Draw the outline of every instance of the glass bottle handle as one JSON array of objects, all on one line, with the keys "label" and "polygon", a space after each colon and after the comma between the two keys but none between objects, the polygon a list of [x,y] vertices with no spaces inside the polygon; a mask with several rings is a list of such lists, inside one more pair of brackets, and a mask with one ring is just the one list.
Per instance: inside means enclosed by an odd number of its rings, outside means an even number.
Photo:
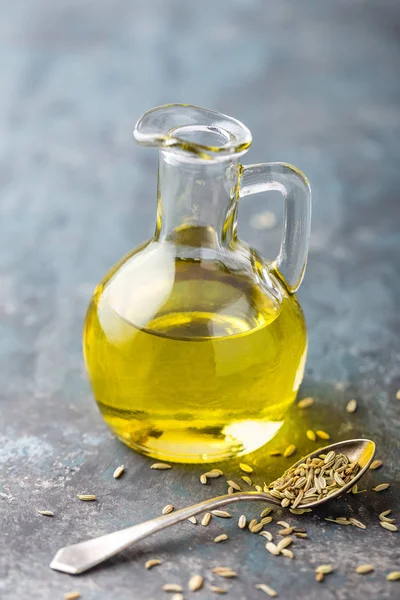
[{"label": "glass bottle handle", "polygon": [[285,211],[283,231],[279,255],[273,264],[284,278],[290,292],[294,293],[299,287],[302,281],[306,266],[309,244],[311,216],[311,191],[309,183],[305,175],[295,167],[289,164],[276,162],[243,166],[241,171],[239,197],[267,191],[279,191],[285,199]]}]

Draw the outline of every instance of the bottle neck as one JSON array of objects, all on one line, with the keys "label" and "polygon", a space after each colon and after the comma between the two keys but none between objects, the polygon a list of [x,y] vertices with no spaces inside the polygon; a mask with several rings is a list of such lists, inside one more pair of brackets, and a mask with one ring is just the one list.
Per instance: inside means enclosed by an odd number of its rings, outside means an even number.
[{"label": "bottle neck", "polygon": [[191,246],[222,246],[230,243],[235,234],[235,230],[239,166],[238,159],[227,159],[220,161],[208,161],[189,158],[166,151],[159,152],[157,224],[155,238],[159,241],[169,241]]}]

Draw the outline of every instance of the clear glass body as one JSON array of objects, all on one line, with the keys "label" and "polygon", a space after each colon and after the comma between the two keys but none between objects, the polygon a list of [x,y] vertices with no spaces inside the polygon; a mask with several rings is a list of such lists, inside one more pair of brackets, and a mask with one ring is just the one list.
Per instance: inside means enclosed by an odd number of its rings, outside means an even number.
[{"label": "clear glass body", "polygon": [[[271,439],[282,425],[288,408],[294,400],[303,376],[307,345],[306,327],[301,309],[293,293],[304,271],[304,264],[290,264],[288,249],[293,237],[287,218],[280,258],[271,266],[237,237],[236,224],[238,199],[259,184],[257,168],[241,167],[239,158],[246,148],[242,138],[250,134],[238,121],[227,131],[228,117],[199,109],[186,129],[180,126],[179,137],[165,115],[172,107],[162,107],[157,114],[147,113],[134,132],[140,142],[160,146],[156,231],[153,238],[136,249],[110,271],[96,289],[89,307],[84,328],[84,356],[95,398],[107,423],[122,441],[136,450],[163,460],[183,462],[207,462],[225,459],[255,450]],[[262,178],[271,189],[287,184],[294,171],[286,172],[287,164],[273,169],[287,179],[272,185],[263,165]],[[188,115],[187,108],[174,106],[174,118],[184,122]],[[293,286],[285,280],[279,267],[280,263],[292,272]],[[286,198],[297,207],[291,189]],[[304,244],[297,227],[297,243]],[[207,119],[211,114],[215,120],[211,126]]]}]

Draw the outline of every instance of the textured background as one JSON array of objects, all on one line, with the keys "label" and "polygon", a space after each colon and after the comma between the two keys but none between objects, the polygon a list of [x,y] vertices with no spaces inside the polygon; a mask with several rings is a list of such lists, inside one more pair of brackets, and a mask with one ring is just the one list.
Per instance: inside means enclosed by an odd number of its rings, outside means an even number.
[{"label": "textured background", "polygon": [[[377,525],[377,513],[392,507],[400,521],[399,451],[400,402],[394,396],[400,385],[400,237],[399,233],[400,145],[400,12],[398,1],[337,0],[333,2],[238,0],[190,2],[182,0],[65,0],[15,0],[0,7],[0,409],[0,599],[61,599],[64,593],[77,588],[85,600],[160,599],[162,582],[185,582],[193,572],[204,573],[211,582],[210,568],[220,563],[239,569],[238,580],[220,583],[231,589],[227,597],[238,600],[263,597],[252,585],[262,581],[274,586],[282,599],[333,600],[394,599],[400,596],[400,583],[386,583],[385,573],[400,566],[399,534],[387,532]],[[238,531],[234,520],[196,528],[188,523],[143,542],[101,567],[77,579],[50,570],[47,565],[58,547],[157,515],[166,502],[181,506],[226,489],[219,479],[206,488],[197,482],[201,468],[174,467],[170,472],[149,472],[149,460],[134,454],[111,437],[94,405],[81,361],[81,329],[86,307],[95,284],[118,258],[152,233],[155,219],[156,152],[134,146],[130,130],[144,110],[166,102],[187,102],[226,112],[248,124],[255,140],[245,162],[283,160],[294,163],[308,175],[314,191],[313,229],[308,272],[299,296],[308,321],[310,340],[308,368],[302,394],[316,396],[316,406],[305,414],[293,409],[291,420],[272,445],[281,448],[290,438],[305,452],[312,449],[303,432],[310,426],[327,428],[335,441],[359,434],[375,438],[384,468],[366,477],[365,488],[386,480],[393,486],[381,495],[371,492],[342,500],[336,505],[289,521],[305,523],[311,539],[295,541],[296,561],[269,556],[260,537]],[[265,209],[280,213],[280,198],[272,196],[242,201],[240,234],[266,254],[275,254],[281,224],[267,231],[250,227]],[[252,458],[259,481],[271,478],[288,464],[259,453]],[[369,526],[365,531],[324,522],[329,514],[357,516]],[[324,561],[336,564],[337,572],[320,585],[314,582],[313,568]],[[373,562],[376,573],[362,577],[353,572],[359,562]],[[143,571],[145,559],[157,556],[165,563],[152,572]],[[351,396],[359,400],[359,410],[350,418],[343,409]],[[217,545],[211,541],[220,530],[232,531],[230,541]],[[76,493],[97,493],[97,503],[82,503],[75,499]],[[124,462],[127,474],[118,481],[112,480],[113,469]],[[262,506],[248,505],[232,511],[257,515]],[[39,516],[36,509],[53,509],[54,519]],[[237,477],[237,466],[225,465],[226,472]],[[204,588],[195,598],[212,598]]]}]

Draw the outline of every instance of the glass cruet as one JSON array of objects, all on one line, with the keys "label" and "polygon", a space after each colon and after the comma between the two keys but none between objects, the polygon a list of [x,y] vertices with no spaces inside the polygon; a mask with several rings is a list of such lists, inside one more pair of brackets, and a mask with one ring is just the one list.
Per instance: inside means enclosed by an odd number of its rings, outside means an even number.
[{"label": "glass cruet", "polygon": [[[303,377],[307,348],[307,335],[303,314],[294,294],[302,280],[306,264],[310,228],[311,194],[307,179],[298,169],[286,163],[270,163],[242,166],[240,160],[251,144],[251,132],[241,122],[222,114],[189,105],[171,104],[148,111],[139,120],[134,131],[136,142],[159,149],[157,211],[155,236],[131,252],[116,265],[96,288],[87,313],[84,330],[84,357],[94,395],[104,419],[122,441],[139,452],[164,460],[192,463],[217,461],[254,451],[270,440],[283,424],[286,412],[294,400]],[[285,217],[280,251],[276,260],[270,264],[237,236],[238,201],[244,197],[267,190],[279,190],[285,201]]]}]

